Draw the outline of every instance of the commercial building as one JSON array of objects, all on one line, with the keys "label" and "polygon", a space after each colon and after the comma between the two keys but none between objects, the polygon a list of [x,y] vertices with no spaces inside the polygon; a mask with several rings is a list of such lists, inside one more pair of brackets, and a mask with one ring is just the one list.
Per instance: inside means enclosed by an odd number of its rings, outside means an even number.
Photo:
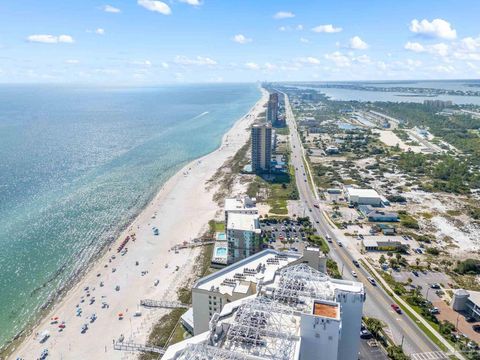
[{"label": "commercial building", "polygon": [[395,222],[399,221],[398,213],[394,212],[388,212],[375,208],[370,205],[358,205],[358,209],[366,218],[367,216],[368,221],[377,222]]},{"label": "commercial building", "polygon": [[[278,264],[276,269],[267,269],[262,273],[263,266],[256,274],[257,282],[256,291],[227,303],[213,315],[208,327],[198,331],[195,304],[195,288],[193,310],[196,336],[171,346],[167,350],[162,359],[171,360],[195,359],[200,360],[214,359],[301,360],[327,359],[332,360],[357,360],[360,341],[359,337],[365,292],[362,283],[351,281],[333,279],[305,264],[282,258],[282,265]],[[206,279],[207,284],[213,279]]]},{"label": "commercial building", "polygon": [[270,93],[268,102],[267,107],[266,117],[267,121],[273,124],[277,122],[278,117],[279,99],[278,93]]},{"label": "commercial building", "polygon": [[382,204],[381,196],[373,189],[364,189],[349,187],[345,187],[344,192],[347,201],[353,204],[360,205],[364,205],[381,206]]},{"label": "commercial building", "polygon": [[252,170],[256,173],[270,172],[271,160],[272,138],[272,128],[270,124],[254,124],[251,129],[252,147],[251,153],[252,161]]},{"label": "commercial building", "polygon": [[258,214],[229,213],[226,231],[228,246],[228,263],[230,264],[250,256],[259,251],[260,249],[260,238],[261,232]]},{"label": "commercial building", "polygon": [[475,291],[460,289],[454,291],[452,303],[451,305],[453,309],[475,319],[475,321],[480,321],[480,291]]},{"label": "commercial building", "polygon": [[393,239],[386,239],[383,237],[377,237],[371,236],[373,237],[365,237],[362,241],[362,249],[365,251],[390,251],[394,252],[399,251],[403,251],[409,248],[409,245],[400,239],[402,238],[398,236]]}]

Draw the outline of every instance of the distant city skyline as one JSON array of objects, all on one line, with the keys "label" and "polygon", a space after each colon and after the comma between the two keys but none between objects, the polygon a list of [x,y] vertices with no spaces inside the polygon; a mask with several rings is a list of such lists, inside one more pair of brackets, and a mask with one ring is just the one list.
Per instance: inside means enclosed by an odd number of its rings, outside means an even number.
[{"label": "distant city skyline", "polygon": [[478,25],[480,2],[472,0],[372,1],[365,2],[353,0],[328,1],[180,0],[123,0],[63,2],[26,0],[5,2],[0,5],[0,83],[80,83],[142,85],[170,83],[276,81],[395,80],[424,79],[480,79],[480,29]]}]

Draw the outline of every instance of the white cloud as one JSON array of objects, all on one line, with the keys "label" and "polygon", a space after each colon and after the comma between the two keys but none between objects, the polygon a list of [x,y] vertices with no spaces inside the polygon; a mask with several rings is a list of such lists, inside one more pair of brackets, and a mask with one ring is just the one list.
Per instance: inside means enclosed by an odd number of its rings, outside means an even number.
[{"label": "white cloud", "polygon": [[274,70],[278,67],[274,64],[272,64],[268,62],[264,64],[264,68],[268,71]]},{"label": "white cloud", "polygon": [[282,31],[287,31],[287,27],[283,26],[282,26],[278,28],[278,30],[284,32]]},{"label": "white cloud", "polygon": [[308,39],[301,37],[300,40],[300,42],[305,43],[309,43],[310,41]]},{"label": "white cloud", "polygon": [[450,23],[442,19],[438,19],[431,20],[431,22],[426,19],[420,21],[416,19],[412,20],[409,27],[410,31],[417,34],[429,37],[440,38],[451,40],[455,39],[457,36],[456,30],[452,28]]},{"label": "white cloud", "polygon": [[415,52],[422,52],[426,51],[425,47],[421,44],[417,42],[407,42],[404,47],[407,51],[408,50]]},{"label": "white cloud", "polygon": [[463,38],[460,42],[459,49],[465,51],[473,52],[480,51],[480,36],[476,38],[469,37]]},{"label": "white cloud", "polygon": [[69,59],[65,60],[65,63],[68,64],[76,64],[80,63],[80,61],[76,59]]},{"label": "white cloud", "polygon": [[299,62],[313,65],[317,65],[320,64],[320,60],[317,58],[313,57],[309,56],[311,57],[307,57],[299,58],[298,60]]},{"label": "white cloud", "polygon": [[247,69],[254,70],[259,70],[260,68],[260,66],[256,63],[252,62],[248,62],[244,64]]},{"label": "white cloud", "polygon": [[161,65],[163,68],[168,69],[169,68],[169,64],[166,62],[162,62]]},{"label": "white cloud", "polygon": [[447,56],[449,51],[449,47],[447,44],[443,43],[437,43],[439,44],[434,44],[428,47],[428,51],[436,55],[443,57]]},{"label": "white cloud", "polygon": [[352,49],[360,50],[364,50],[368,48],[368,44],[364,41],[358,36],[354,36],[354,37],[350,39],[349,43],[349,47]]},{"label": "white cloud", "polygon": [[238,34],[234,36],[232,40],[240,44],[245,44],[253,41],[251,40],[253,39],[245,37],[243,34]]},{"label": "white cloud", "polygon": [[295,17],[295,14],[293,12],[283,11],[279,11],[281,12],[277,12],[273,17],[276,19],[282,19],[291,18]]},{"label": "white cloud", "polygon": [[335,27],[331,24],[327,24],[323,25],[320,25],[313,28],[312,29],[313,32],[322,33],[337,33],[342,31],[343,29],[340,27]]},{"label": "white cloud", "polygon": [[138,61],[133,61],[132,64],[140,66],[149,67],[153,66],[152,65],[151,61],[149,60],[136,60]]},{"label": "white cloud", "polygon": [[302,24],[298,24],[300,25],[297,25],[296,30],[303,31],[304,30],[304,26]]},{"label": "white cloud", "polygon": [[27,37],[28,42],[49,43],[73,43],[74,41],[73,37],[69,35],[59,35],[59,36],[47,34],[35,34]]},{"label": "white cloud", "polygon": [[441,73],[453,73],[457,70],[451,65],[438,65],[434,67],[433,66],[433,71]]},{"label": "white cloud", "polygon": [[176,64],[185,65],[196,65],[200,66],[209,65],[216,65],[217,63],[216,61],[208,57],[198,56],[194,58],[189,58],[185,56],[183,56],[177,55],[174,60]]},{"label": "white cloud", "polygon": [[337,51],[334,52],[329,54],[324,54],[325,59],[329,60],[333,62],[334,62],[337,67],[349,67],[351,64],[350,58],[347,56]]},{"label": "white cloud", "polygon": [[199,6],[201,5],[201,1],[199,0],[179,0],[180,2],[188,4],[194,6]]},{"label": "white cloud", "polygon": [[407,50],[412,51],[418,53],[429,53],[438,56],[442,57],[446,57],[449,53],[449,47],[447,44],[443,43],[439,43],[425,46],[417,42],[407,42],[404,47]]},{"label": "white cloud", "polygon": [[105,34],[105,30],[102,28],[97,28],[95,31],[95,33],[99,35],[103,35]]},{"label": "white cloud", "polygon": [[171,14],[171,10],[169,6],[165,3],[161,1],[155,0],[137,0],[137,4],[141,6],[150,11],[156,12],[160,13],[164,15],[169,15]]},{"label": "white cloud", "polygon": [[122,11],[118,8],[114,7],[110,5],[104,5],[102,9],[103,9],[103,11],[110,13],[119,13]]},{"label": "white cloud", "polygon": [[364,64],[370,64],[372,62],[369,56],[367,55],[363,55],[356,57],[354,60],[359,63]]}]

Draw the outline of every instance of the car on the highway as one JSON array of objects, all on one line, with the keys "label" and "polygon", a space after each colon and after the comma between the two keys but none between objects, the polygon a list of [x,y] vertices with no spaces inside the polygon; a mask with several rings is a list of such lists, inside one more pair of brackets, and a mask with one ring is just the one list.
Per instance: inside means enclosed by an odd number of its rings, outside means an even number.
[{"label": "car on the highway", "polygon": [[399,314],[403,313],[402,312],[401,308],[396,304],[391,304],[391,308],[396,312]]},{"label": "car on the highway", "polygon": [[353,264],[358,268],[360,267],[360,265],[358,261],[356,260],[352,260]]},{"label": "car on the highway", "polygon": [[374,286],[376,286],[376,282],[374,278],[370,277],[367,278],[370,283]]},{"label": "car on the highway", "polygon": [[357,277],[357,273],[356,272],[352,270],[351,272],[352,276],[356,278]]},{"label": "car on the highway", "polygon": [[341,241],[338,241],[338,245],[339,247],[343,247],[343,245]]},{"label": "car on the highway", "polygon": [[332,239],[329,235],[325,235],[327,236],[325,237],[327,241],[327,242],[332,243]]}]

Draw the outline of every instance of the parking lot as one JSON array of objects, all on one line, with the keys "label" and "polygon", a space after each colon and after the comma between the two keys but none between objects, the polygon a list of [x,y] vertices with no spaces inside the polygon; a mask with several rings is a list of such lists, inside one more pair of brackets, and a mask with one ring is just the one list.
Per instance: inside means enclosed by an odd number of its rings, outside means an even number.
[{"label": "parking lot", "polygon": [[305,232],[305,228],[298,222],[293,220],[274,223],[267,220],[262,220],[260,224],[262,232],[262,236],[266,237],[270,246],[278,249],[283,248],[287,248],[296,251],[303,251],[304,246],[308,245],[307,238],[308,234]]},{"label": "parking lot", "polygon": [[418,276],[417,276],[411,272],[403,271],[399,272],[393,272],[392,275],[396,281],[401,282],[407,282],[408,278],[412,278],[412,286],[421,286],[421,293],[427,300],[432,301],[437,301],[442,299],[436,292],[440,289],[435,289],[431,288],[431,284],[439,284],[443,287],[449,287],[448,284],[450,280],[447,275],[439,272],[427,271],[423,272],[417,271]]},{"label": "parking lot", "polygon": [[388,358],[384,351],[382,349],[380,345],[376,344],[376,341],[369,339],[361,339],[359,355],[359,360],[387,360]]}]

